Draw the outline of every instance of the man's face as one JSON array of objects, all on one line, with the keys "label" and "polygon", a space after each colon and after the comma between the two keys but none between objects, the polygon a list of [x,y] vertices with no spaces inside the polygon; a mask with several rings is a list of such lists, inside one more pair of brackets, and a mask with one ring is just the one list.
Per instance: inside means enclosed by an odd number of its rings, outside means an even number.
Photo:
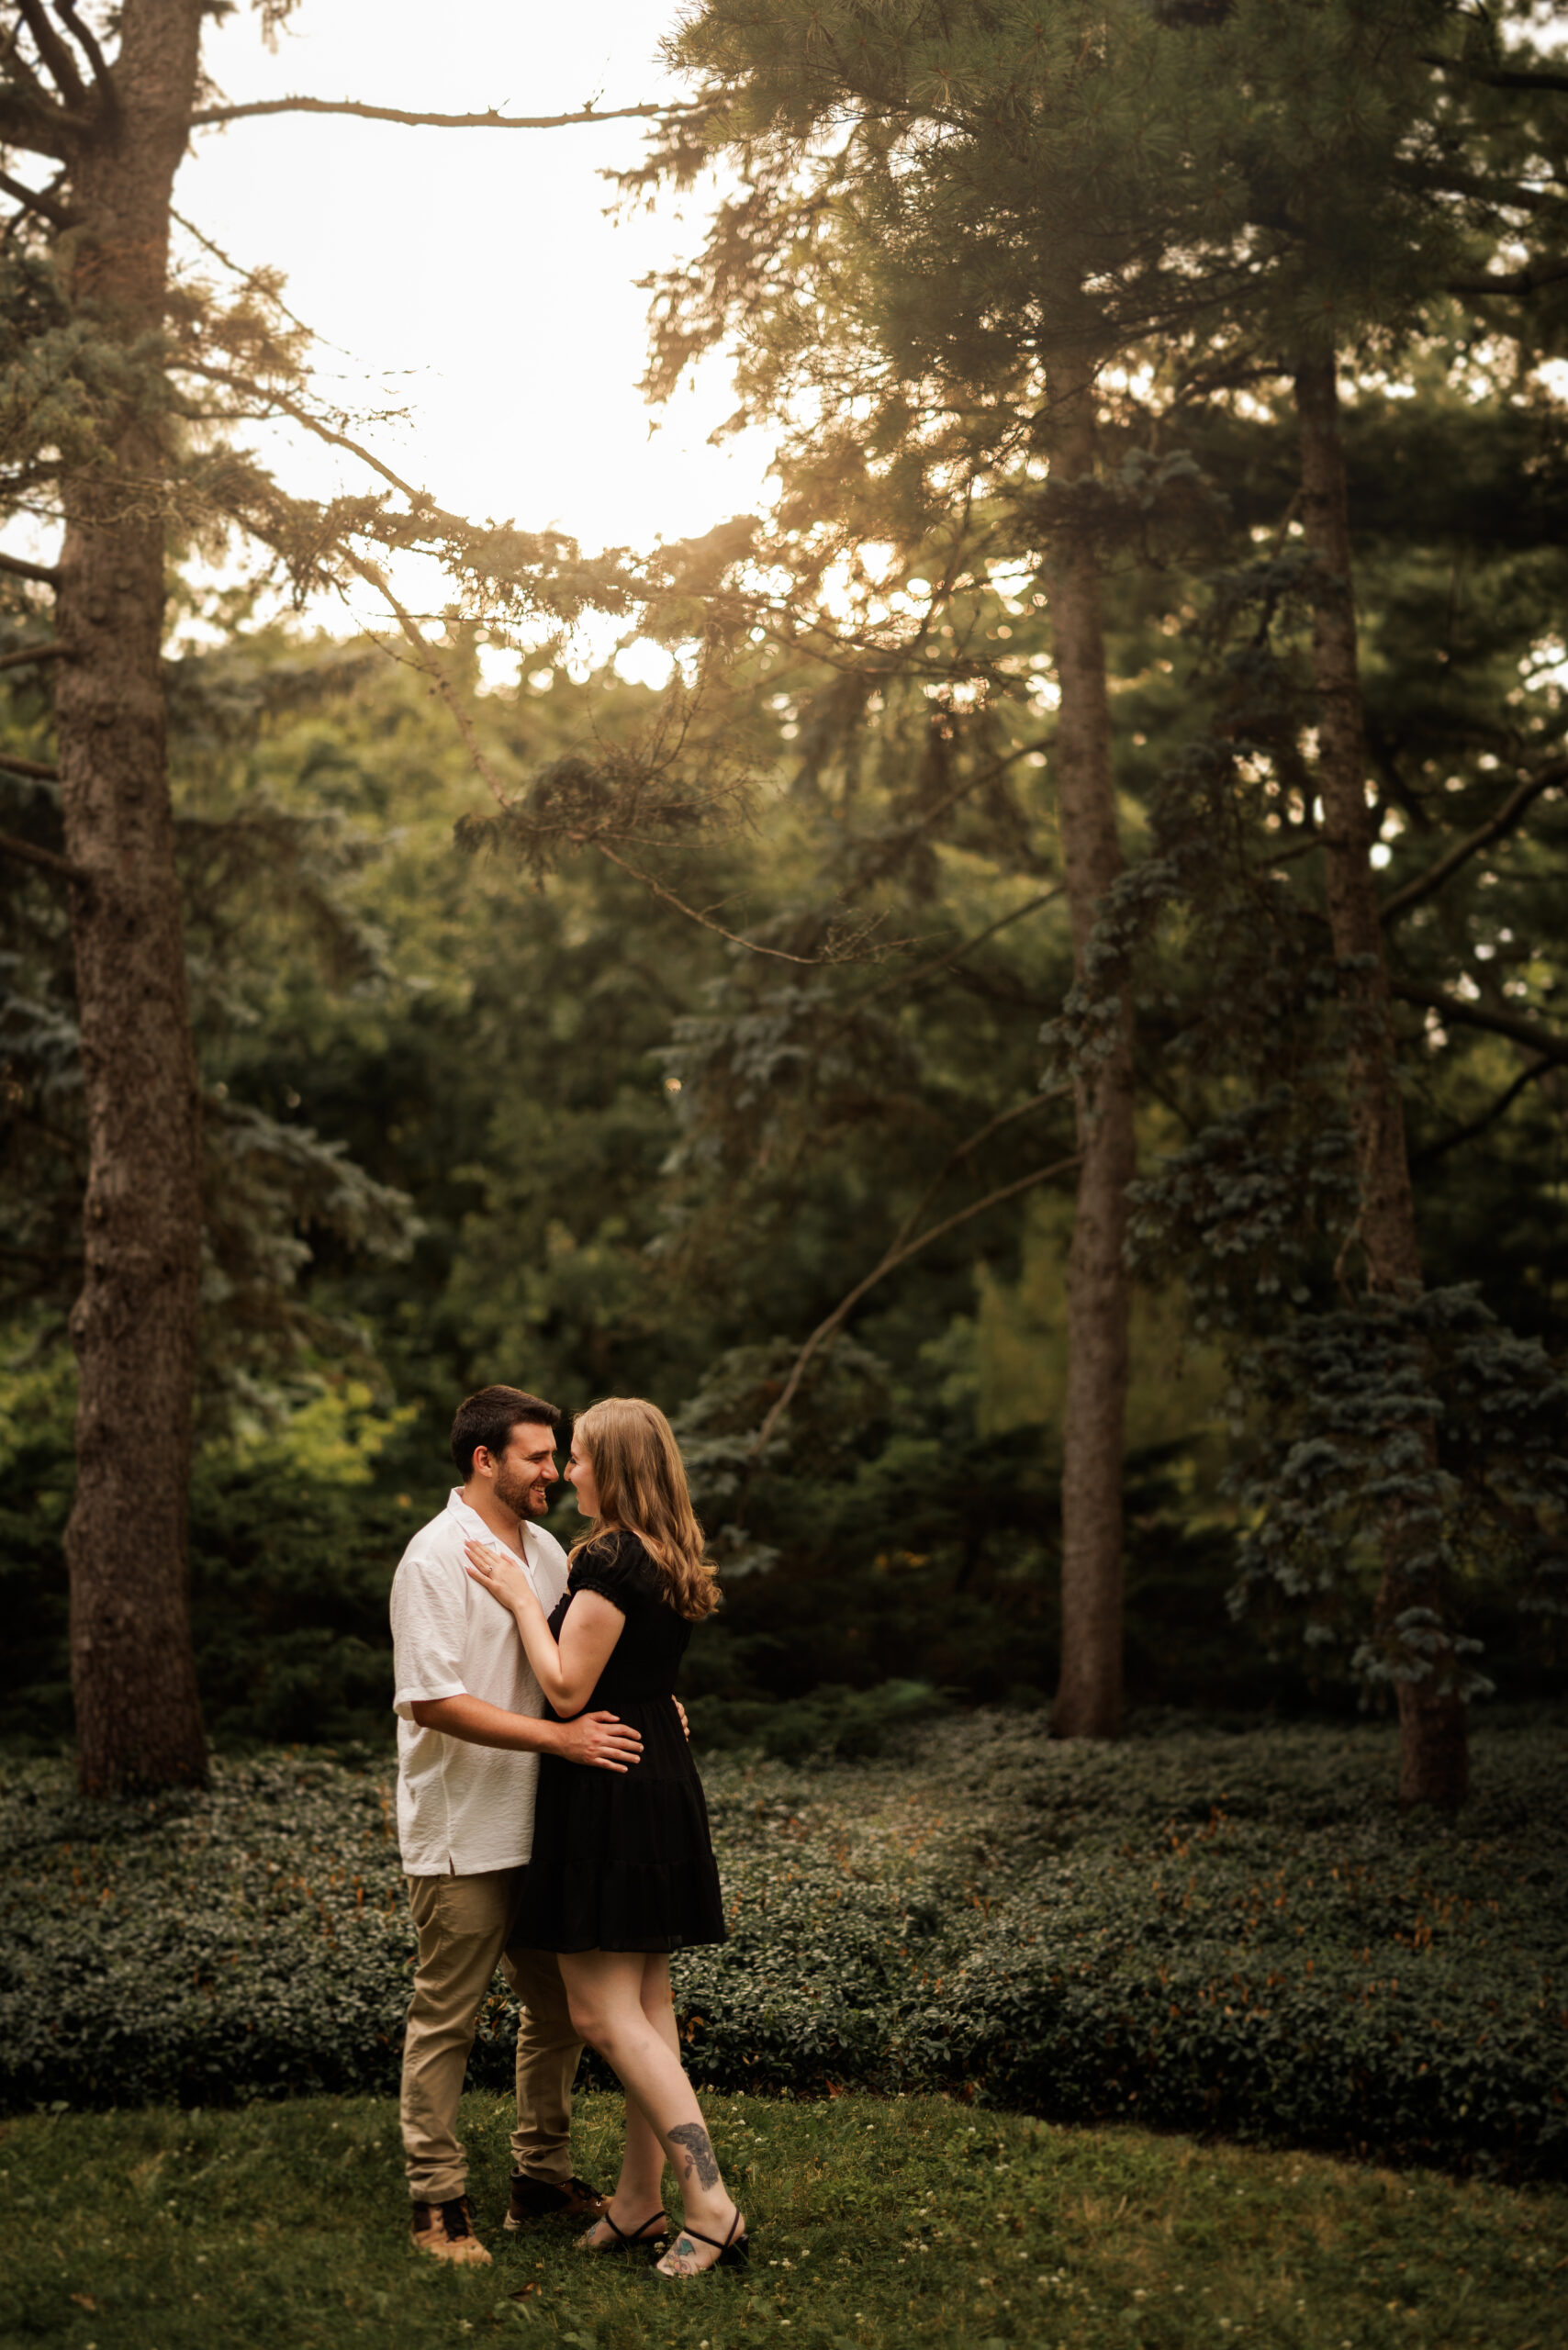
[{"label": "man's face", "polygon": [[545,1424],[525,1422],[515,1425],[510,1435],[506,1450],[502,1455],[487,1454],[493,1466],[495,1498],[520,1516],[543,1516],[549,1505],[549,1488],[557,1479],[554,1431]]}]

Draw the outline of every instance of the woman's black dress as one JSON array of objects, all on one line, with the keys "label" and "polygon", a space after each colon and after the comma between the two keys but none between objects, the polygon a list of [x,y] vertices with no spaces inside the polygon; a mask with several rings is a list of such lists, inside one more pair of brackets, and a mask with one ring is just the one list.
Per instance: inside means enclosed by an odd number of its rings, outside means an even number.
[{"label": "woman's black dress", "polygon": [[623,1774],[571,1763],[548,1753],[540,1758],[532,1849],[511,1939],[521,1946],[571,1953],[592,1949],[650,1953],[724,1942],[727,1936],[702,1788],[672,1698],[691,1626],[667,1603],[657,1569],[637,1536],[624,1531],[604,1537],[574,1562],[566,1593],[548,1620],[557,1639],[566,1613],[579,1592],[597,1591],[624,1614],[625,1626],[583,1711],[611,1711],[642,1734],[643,1756]]}]

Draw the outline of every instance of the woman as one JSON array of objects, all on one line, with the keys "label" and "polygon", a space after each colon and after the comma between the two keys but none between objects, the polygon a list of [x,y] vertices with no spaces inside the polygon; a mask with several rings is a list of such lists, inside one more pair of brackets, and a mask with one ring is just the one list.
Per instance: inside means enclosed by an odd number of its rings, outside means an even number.
[{"label": "woman", "polygon": [[657,2266],[670,2277],[745,2262],[748,2244],[743,2216],[726,2192],[699,2106],[681,2065],[667,1967],[670,1950],[727,1938],[701,1786],[671,1698],[691,1624],[711,1612],[718,1596],[672,1430],[661,1411],[641,1399],[612,1399],[594,1405],[577,1422],[566,1477],[592,1529],[574,1549],[568,1591],[547,1621],[516,1559],[497,1546],[469,1542],[470,1574],[510,1610],[554,1717],[568,1719],[588,1709],[610,1709],[643,1734],[643,1759],[626,1774],[585,1771],[542,1757],[532,1855],[513,1938],[519,1945],[557,1952],[575,2029],[611,2064],[628,2094],[624,2161],[608,2211],[579,2242],[588,2250],[648,2245],[667,2233],[661,2192],[666,2154],[680,2182],[687,2224]]}]

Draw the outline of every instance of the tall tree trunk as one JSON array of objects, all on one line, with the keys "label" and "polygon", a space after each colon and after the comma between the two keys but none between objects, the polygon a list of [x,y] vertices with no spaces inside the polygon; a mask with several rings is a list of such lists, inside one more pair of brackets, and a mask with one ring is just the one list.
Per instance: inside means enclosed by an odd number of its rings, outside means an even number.
[{"label": "tall tree trunk", "polygon": [[[1386,1293],[1420,1286],[1421,1268],[1402,1107],[1391,1040],[1389,980],[1371,856],[1374,831],[1366,789],[1367,768],[1345,468],[1339,429],[1336,353],[1330,344],[1303,356],[1296,374],[1305,533],[1318,563],[1314,641],[1328,916],[1345,1017],[1348,1088],[1359,1180],[1359,1234],[1370,1291]],[[1419,1678],[1396,1682],[1401,1736],[1400,1801],[1455,1809],[1464,1800],[1468,1785],[1466,1707],[1452,1687],[1452,1653],[1431,1656]],[[1398,1618],[1409,1608],[1431,1609],[1441,1621],[1441,1594],[1429,1564],[1429,1535],[1394,1517],[1383,1528],[1383,1571],[1374,1613],[1374,1632],[1387,1650],[1399,1651]],[[1432,1434],[1425,1425],[1414,1432],[1434,1460]],[[1423,1661],[1407,1650],[1404,1664],[1416,1670]]]},{"label": "tall tree trunk", "polygon": [[[1081,1158],[1067,1280],[1069,1352],[1063,1436],[1061,1665],[1050,1724],[1056,1737],[1113,1738],[1120,1730],[1123,1690],[1123,1453],[1128,1364],[1127,1187],[1136,1167],[1131,997],[1123,990],[1119,1029],[1107,1057],[1075,1079],[1078,1139]],[[1112,767],[1098,553],[1089,531],[1069,525],[1054,536],[1046,568],[1059,694],[1055,760],[1057,796],[1077,979],[1085,979],[1087,946],[1098,908],[1122,869]],[[1088,353],[1061,360],[1050,371],[1048,426],[1051,475],[1062,491],[1092,476],[1095,459],[1093,367]]]},{"label": "tall tree trunk", "polygon": [[202,0],[125,0],[111,104],[103,105],[73,167],[70,200],[83,220],[71,271],[73,311],[93,332],[122,347],[144,346],[128,364],[134,387],[105,426],[100,458],[67,479],[56,626],[71,655],[62,663],[57,701],[65,849],[86,878],[73,887],[73,923],[89,1153],[84,1286],[71,1320],[80,1374],[76,1494],[64,1541],[71,1577],[71,1645],[82,1786],[95,1793],[201,1780],[207,1769],[188,1619],[186,1538],[200,1238],[199,1114],[167,777],[161,643],[164,600],[166,466],[155,367],[144,345],[162,330],[172,187],[196,84]]}]

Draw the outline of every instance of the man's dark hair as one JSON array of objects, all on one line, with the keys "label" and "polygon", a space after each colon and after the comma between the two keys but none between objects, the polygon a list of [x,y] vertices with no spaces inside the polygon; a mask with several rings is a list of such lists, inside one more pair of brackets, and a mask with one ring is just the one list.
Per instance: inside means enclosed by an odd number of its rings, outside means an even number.
[{"label": "man's dark hair", "polygon": [[569,1422],[562,1409],[534,1395],[508,1385],[496,1384],[483,1388],[463,1401],[454,1419],[451,1437],[453,1460],[465,1483],[472,1476],[474,1454],[481,1446],[498,1456],[505,1451],[513,1427],[521,1423],[547,1424],[559,1443]]}]

